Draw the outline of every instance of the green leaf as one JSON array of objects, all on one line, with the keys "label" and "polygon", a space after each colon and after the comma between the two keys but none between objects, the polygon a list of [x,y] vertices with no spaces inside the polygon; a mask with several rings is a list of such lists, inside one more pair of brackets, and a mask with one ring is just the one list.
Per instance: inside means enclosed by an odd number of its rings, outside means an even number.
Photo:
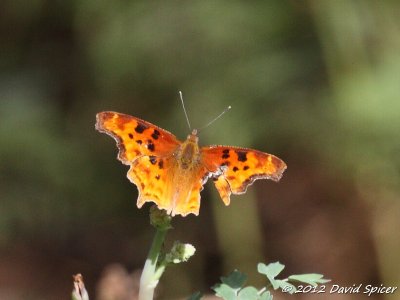
[{"label": "green leaf", "polygon": [[218,284],[211,288],[216,292],[217,296],[221,297],[226,300],[236,300],[238,291],[241,289],[247,279],[247,275],[244,274],[236,270],[235,270],[226,277],[221,277],[221,284]]},{"label": "green leaf", "polygon": [[305,283],[311,285],[315,287],[319,285],[317,284],[321,284],[326,283],[330,281],[329,279],[325,279],[324,280],[323,275],[319,274],[311,273],[310,274],[306,274],[292,275],[287,278],[292,281],[297,281]]},{"label": "green leaf", "polygon": [[242,287],[247,279],[247,275],[238,271],[239,270],[235,270],[226,277],[221,277],[221,282],[227,285],[233,289],[238,290]]},{"label": "green leaf", "polygon": [[280,262],[274,262],[276,263],[271,263],[267,265],[266,265],[263,263],[259,263],[257,267],[259,273],[264,274],[268,277],[270,277],[274,278],[282,272],[282,271],[285,267],[284,265],[279,263]]},{"label": "green leaf", "polygon": [[239,293],[237,299],[240,300],[257,300],[259,299],[258,290],[255,288],[250,286],[250,287],[243,288]]},{"label": "green leaf", "polygon": [[257,267],[259,273],[266,275],[268,279],[271,283],[273,287],[275,290],[279,288],[280,287],[279,283],[275,280],[275,277],[281,273],[285,266],[279,263],[280,262],[274,262],[276,263],[271,263],[267,265],[263,263],[259,263]]},{"label": "green leaf", "polygon": [[237,291],[233,289],[229,286],[227,284],[221,283],[223,284],[218,284],[211,288],[216,292],[216,296],[220,297],[226,300],[236,300],[237,298]]},{"label": "green leaf", "polygon": [[202,296],[203,296],[201,292],[195,292],[195,293],[191,295],[188,299],[189,300],[201,300]]},{"label": "green leaf", "polygon": [[266,292],[262,293],[259,299],[260,300],[273,300],[273,297],[269,291],[264,291]]}]

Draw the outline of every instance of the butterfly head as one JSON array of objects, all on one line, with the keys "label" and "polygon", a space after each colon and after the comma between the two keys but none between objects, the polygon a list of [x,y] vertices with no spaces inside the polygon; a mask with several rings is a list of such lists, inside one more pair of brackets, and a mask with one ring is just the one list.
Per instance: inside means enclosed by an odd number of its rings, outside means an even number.
[{"label": "butterfly head", "polygon": [[197,133],[198,133],[197,129],[193,129],[191,134],[188,135],[187,140],[188,141],[195,142],[193,143],[198,143],[198,138]]}]

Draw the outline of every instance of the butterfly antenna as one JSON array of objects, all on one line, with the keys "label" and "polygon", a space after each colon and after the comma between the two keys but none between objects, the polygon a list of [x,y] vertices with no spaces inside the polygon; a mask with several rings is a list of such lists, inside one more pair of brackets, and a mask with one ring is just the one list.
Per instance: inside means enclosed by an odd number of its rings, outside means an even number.
[{"label": "butterfly antenna", "polygon": [[231,109],[231,106],[228,106],[228,107],[224,109],[225,110],[221,112],[218,116],[213,119],[208,123],[204,126],[199,129],[198,132],[199,132],[209,126],[225,114],[225,113]]},{"label": "butterfly antenna", "polygon": [[191,127],[189,119],[187,113],[184,103],[183,96],[181,91],[179,91],[180,98],[184,112],[186,119],[189,129],[190,131],[191,129]]}]

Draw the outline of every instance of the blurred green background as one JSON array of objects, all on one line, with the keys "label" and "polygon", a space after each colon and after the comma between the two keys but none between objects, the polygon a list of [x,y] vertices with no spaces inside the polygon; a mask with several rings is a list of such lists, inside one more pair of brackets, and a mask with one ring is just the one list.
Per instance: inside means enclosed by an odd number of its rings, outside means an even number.
[{"label": "blurred green background", "polygon": [[[116,160],[117,150],[113,139],[94,131],[95,113],[105,110],[114,110],[140,117],[172,132],[182,140],[188,132],[177,91],[182,90],[193,127],[201,127],[230,104],[233,110],[200,134],[200,144],[224,144],[256,148],[277,155],[287,162],[288,169],[280,183],[257,181],[245,195],[233,196],[230,207],[225,207],[210,182],[202,193],[202,204],[199,217],[174,218],[174,229],[167,238],[167,248],[176,239],[195,244],[198,253],[188,264],[168,269],[159,289],[159,299],[177,299],[197,290],[207,291],[219,278],[236,268],[249,274],[251,283],[261,286],[264,282],[255,272],[257,262],[279,261],[287,266],[287,273],[321,273],[339,285],[365,284],[398,286],[400,258],[400,3],[396,1],[162,1],[7,1],[0,2],[0,299],[67,299],[72,287],[72,274],[83,272],[92,299],[134,299],[135,283],[151,241],[152,231],[148,223],[148,205],[139,211],[136,207],[137,189],[124,177],[128,168]],[[323,299],[366,299],[365,295],[326,295]],[[393,295],[376,295],[368,299],[398,299],[399,292]],[[297,298],[310,299],[312,295],[304,295]]]}]

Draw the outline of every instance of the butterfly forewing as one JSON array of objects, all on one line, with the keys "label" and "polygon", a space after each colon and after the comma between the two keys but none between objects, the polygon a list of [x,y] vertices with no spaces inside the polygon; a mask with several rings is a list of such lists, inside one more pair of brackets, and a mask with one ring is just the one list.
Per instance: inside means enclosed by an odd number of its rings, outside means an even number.
[{"label": "butterfly forewing", "polygon": [[151,156],[158,156],[167,155],[173,152],[177,148],[180,143],[173,134],[141,119],[124,114],[109,111],[98,113],[97,116],[96,129],[109,135],[116,140],[119,151],[118,157],[124,164],[131,164],[136,158],[144,155]]}]

